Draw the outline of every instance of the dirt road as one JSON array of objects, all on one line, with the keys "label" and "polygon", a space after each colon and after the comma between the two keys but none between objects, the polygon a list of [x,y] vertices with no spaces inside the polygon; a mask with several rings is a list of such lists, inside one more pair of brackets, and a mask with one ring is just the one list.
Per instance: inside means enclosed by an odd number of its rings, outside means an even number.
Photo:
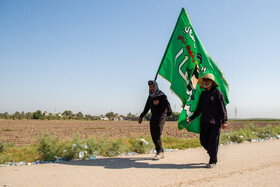
[{"label": "dirt road", "polygon": [[0,186],[280,186],[280,140],[270,140],[265,142],[236,144],[225,146],[221,146],[219,150],[219,161],[217,166],[212,169],[203,168],[208,160],[206,153],[202,148],[197,148],[180,151],[166,153],[166,158],[159,161],[151,161],[152,155],[140,155],[125,157],[97,159],[93,160],[64,162],[63,164],[46,164],[30,166],[12,167],[0,167]]}]

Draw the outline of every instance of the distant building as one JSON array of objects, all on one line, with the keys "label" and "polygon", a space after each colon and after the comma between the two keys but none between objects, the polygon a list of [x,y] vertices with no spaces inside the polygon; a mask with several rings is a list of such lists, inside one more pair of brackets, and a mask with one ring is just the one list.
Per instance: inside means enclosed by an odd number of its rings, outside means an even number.
[{"label": "distant building", "polygon": [[100,119],[105,121],[109,121],[109,118],[107,117],[100,116]]}]

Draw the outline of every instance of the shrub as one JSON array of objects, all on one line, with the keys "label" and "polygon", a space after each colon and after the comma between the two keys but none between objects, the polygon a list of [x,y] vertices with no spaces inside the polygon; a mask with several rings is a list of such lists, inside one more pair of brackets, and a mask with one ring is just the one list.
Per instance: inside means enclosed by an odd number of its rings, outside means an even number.
[{"label": "shrub", "polygon": [[241,134],[240,136],[238,132],[233,132],[229,134],[229,136],[232,142],[242,143],[243,141],[243,137]]},{"label": "shrub", "polygon": [[258,137],[257,136],[254,132],[255,131],[252,131],[250,127],[249,128],[241,129],[237,132],[239,132],[239,136],[243,136],[242,140],[245,140],[250,141]]},{"label": "shrub", "polygon": [[121,137],[123,138],[119,138],[114,140],[110,140],[109,143],[110,150],[110,154],[113,154],[108,156],[116,156],[128,151],[128,145],[125,144],[125,138]]},{"label": "shrub", "polygon": [[254,132],[258,129],[254,124],[250,123],[248,126],[249,129],[253,132]]},{"label": "shrub", "polygon": [[124,138],[114,139],[102,138],[97,141],[97,154],[103,156],[110,156],[108,157],[116,156],[127,151],[128,150],[128,146],[125,143]]},{"label": "shrub", "polygon": [[4,144],[1,140],[0,143],[0,155],[4,150]]},{"label": "shrub", "polygon": [[75,158],[78,158],[79,157],[79,153],[80,151],[84,151],[82,146],[83,144],[83,142],[81,138],[80,134],[77,134],[75,138],[72,141],[70,145],[69,143],[67,144],[65,143],[63,144],[67,146],[62,146],[66,148],[63,151],[63,157],[67,160],[71,160]]},{"label": "shrub", "polygon": [[150,142],[148,145],[143,141],[139,138],[133,138],[135,139],[131,139],[129,140],[130,146],[130,151],[135,152],[141,154],[146,153],[151,149]]},{"label": "shrub", "polygon": [[273,129],[271,125],[268,125],[262,128],[258,128],[256,131],[256,134],[258,137],[264,139],[262,138],[273,137],[277,135],[277,133],[273,131]]},{"label": "shrub", "polygon": [[93,137],[89,138],[88,138],[85,142],[87,146],[87,150],[89,155],[95,155],[98,150],[98,147],[97,140]]},{"label": "shrub", "polygon": [[231,142],[231,138],[230,138],[229,134],[225,133],[222,133],[220,136],[220,144],[227,144]]},{"label": "shrub", "polygon": [[272,130],[273,130],[273,132],[277,133],[279,136],[280,132],[280,124],[275,126],[274,126]]},{"label": "shrub", "polygon": [[3,164],[10,161],[11,159],[11,157],[9,153],[1,153],[0,156],[0,164]]},{"label": "shrub", "polygon": [[59,138],[51,135],[49,132],[45,132],[41,137],[37,139],[38,147],[38,151],[41,157],[41,159],[48,161],[53,161],[55,160],[55,156],[57,156],[59,151]]}]

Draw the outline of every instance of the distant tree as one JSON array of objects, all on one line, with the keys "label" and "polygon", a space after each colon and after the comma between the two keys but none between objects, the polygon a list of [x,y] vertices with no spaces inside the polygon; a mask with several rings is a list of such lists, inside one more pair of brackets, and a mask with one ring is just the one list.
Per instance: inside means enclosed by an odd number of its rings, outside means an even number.
[{"label": "distant tree", "polygon": [[20,114],[18,119],[20,120],[25,118],[25,112],[23,110]]},{"label": "distant tree", "polygon": [[10,116],[9,116],[8,112],[5,112],[3,115],[3,116],[5,119],[9,119]]},{"label": "distant tree", "polygon": [[127,120],[136,121],[138,120],[138,116],[134,115],[135,114],[128,113],[126,118]]},{"label": "distant tree", "polygon": [[25,114],[25,117],[27,120],[32,119],[32,114],[33,113],[29,112]]},{"label": "distant tree", "polygon": [[62,118],[60,113],[56,114],[54,118],[56,119],[54,120],[61,120]]},{"label": "distant tree", "polygon": [[132,116],[132,114],[130,113],[128,113],[125,119],[127,120],[131,120]]},{"label": "distant tree", "polygon": [[84,118],[86,120],[92,120],[90,121],[96,120],[100,120],[100,117],[99,116],[89,115],[91,114],[86,114]]},{"label": "distant tree", "polygon": [[45,117],[47,120],[54,120],[56,118],[54,116],[50,115],[49,115]]},{"label": "distant tree", "polygon": [[177,121],[179,119],[180,113],[178,112],[172,112],[172,115],[168,116],[166,120],[169,121]]},{"label": "distant tree", "polygon": [[98,116],[93,116],[93,120],[99,120],[102,119]]},{"label": "distant tree", "polygon": [[151,113],[147,113],[144,118],[145,119],[148,121],[150,121],[152,116],[152,114]]},{"label": "distant tree", "polygon": [[[73,115],[72,111],[68,110],[69,111],[65,111],[62,113],[63,117],[64,120],[65,119],[73,119],[74,117],[74,113]],[[68,117],[65,117],[63,116],[67,116]]]},{"label": "distant tree", "polygon": [[91,115],[87,114],[85,116],[85,120],[89,121],[87,120],[93,120],[93,117]]},{"label": "distant tree", "polygon": [[78,112],[76,115],[77,119],[83,119],[84,117],[85,116],[81,113],[83,112]]},{"label": "distant tree", "polygon": [[41,116],[43,116],[41,111],[40,110],[36,110],[38,111],[34,112],[32,118],[35,119],[39,119],[43,117]]},{"label": "distant tree", "polygon": [[105,115],[105,116],[109,118],[113,118],[119,115],[117,113],[109,112]]},{"label": "distant tree", "polygon": [[18,119],[19,119],[20,115],[20,112],[16,111],[13,117],[13,118]]},{"label": "distant tree", "polygon": [[66,112],[65,110],[62,114],[62,115],[71,116],[73,115],[72,111],[68,110]]}]

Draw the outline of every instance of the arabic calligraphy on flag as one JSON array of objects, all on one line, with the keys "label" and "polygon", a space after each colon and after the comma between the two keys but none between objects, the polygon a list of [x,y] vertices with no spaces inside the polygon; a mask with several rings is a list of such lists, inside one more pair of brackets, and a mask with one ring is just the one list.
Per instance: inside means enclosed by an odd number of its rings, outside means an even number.
[{"label": "arabic calligraphy on flag", "polygon": [[228,85],[222,73],[207,53],[195,32],[184,8],[183,8],[178,19],[158,70],[158,74],[171,83],[170,89],[179,97],[182,102],[182,110],[178,122],[178,128],[181,129],[185,128],[189,131],[198,133],[200,130],[200,116],[187,125],[186,118],[191,116],[196,109],[201,92],[205,89],[198,85],[198,78],[208,73],[213,73],[215,80],[220,86],[217,88],[220,89],[224,96],[225,104],[229,104],[228,95]]}]

